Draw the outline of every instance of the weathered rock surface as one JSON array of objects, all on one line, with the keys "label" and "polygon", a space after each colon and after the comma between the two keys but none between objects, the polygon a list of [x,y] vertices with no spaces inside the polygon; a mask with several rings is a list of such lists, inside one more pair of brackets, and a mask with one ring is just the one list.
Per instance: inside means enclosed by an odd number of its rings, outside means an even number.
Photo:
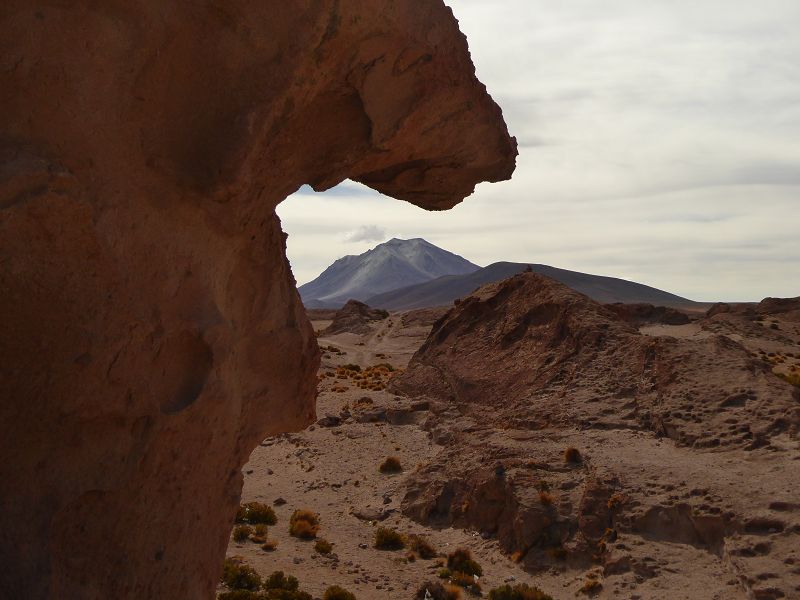
[{"label": "weathered rock surface", "polygon": [[353,333],[362,335],[368,333],[372,330],[370,324],[388,318],[389,313],[384,310],[371,308],[363,302],[351,299],[339,310],[335,314],[330,325],[323,332],[324,335],[333,335],[341,333]]},{"label": "weathered rock surface", "polygon": [[628,322],[634,325],[652,324],[655,323],[669,325],[681,325],[690,323],[691,319],[686,313],[671,307],[657,306],[645,303],[635,303],[631,304],[616,303],[606,305],[610,310]]},{"label": "weathered rock surface", "polygon": [[[800,390],[777,375],[773,369],[793,369],[800,332],[792,321],[780,320],[778,331],[749,321],[748,313],[736,311],[715,314],[697,324],[692,336],[643,335],[615,311],[540,275],[525,273],[475,291],[435,323],[428,338],[390,388],[394,392],[431,400],[431,415],[425,426],[446,449],[412,476],[403,503],[403,512],[428,525],[469,527],[490,535],[532,570],[589,569],[594,563],[604,568],[609,598],[624,594],[648,579],[667,581],[668,573],[684,573],[710,582],[697,597],[791,597],[800,590],[800,573],[793,566],[799,560],[800,511],[788,507],[800,477]],[[791,303],[774,303],[783,312],[770,314],[769,321],[791,314]],[[566,448],[579,448],[581,459],[565,461]],[[774,352],[757,350],[763,344]]]},{"label": "weathered rock surface", "polygon": [[0,478],[0,596],[20,598],[203,598],[213,594],[241,486],[240,467],[265,435],[299,428],[313,421],[317,348],[290,272],[275,206],[304,183],[323,191],[348,177],[428,209],[448,209],[470,193],[478,181],[509,178],[516,151],[498,108],[475,77],[465,41],[449,9],[439,0],[404,3],[370,0],[302,2],[249,1],[166,4],[149,0],[80,4],[11,0],[0,9],[0,372],[0,453],[3,457]]}]

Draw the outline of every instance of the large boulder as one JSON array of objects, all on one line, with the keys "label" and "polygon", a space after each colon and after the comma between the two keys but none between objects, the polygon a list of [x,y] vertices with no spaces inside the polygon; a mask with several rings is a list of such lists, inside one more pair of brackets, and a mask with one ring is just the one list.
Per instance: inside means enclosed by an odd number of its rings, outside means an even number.
[{"label": "large boulder", "polygon": [[478,181],[509,178],[517,151],[499,110],[475,76],[466,43],[450,10],[439,0],[255,1],[167,3],[151,0],[66,3],[41,0],[9,0],[0,12],[0,415],[4,433],[0,438],[0,596],[7,598],[205,598],[213,595],[241,488],[240,467],[263,436],[301,428],[313,421],[318,351],[288,264],[276,205],[305,183],[321,191],[349,178],[427,209],[447,209],[469,195]]}]

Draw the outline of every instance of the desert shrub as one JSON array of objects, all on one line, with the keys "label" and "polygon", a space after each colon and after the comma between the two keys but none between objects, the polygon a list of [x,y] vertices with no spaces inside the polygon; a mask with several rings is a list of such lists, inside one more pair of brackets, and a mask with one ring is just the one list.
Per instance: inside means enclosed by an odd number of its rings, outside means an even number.
[{"label": "desert shrub", "polygon": [[265,596],[260,596],[259,600],[263,598],[266,600],[313,600],[312,596],[306,592],[297,590],[295,591],[273,589],[266,592]]},{"label": "desert shrub", "polygon": [[564,453],[564,459],[566,463],[573,464],[580,464],[583,459],[578,449],[574,447],[568,447]]},{"label": "desert shrub", "polygon": [[264,524],[260,524],[255,525],[251,540],[255,543],[262,544],[266,543],[267,539],[268,531],[268,527]]},{"label": "desert shrub", "polygon": [[353,364],[346,364],[341,367],[343,370],[359,372],[361,371],[361,367],[359,365]]},{"label": "desert shrub", "polygon": [[274,540],[268,540],[261,546],[262,550],[269,552],[275,551],[278,545],[278,542]]},{"label": "desert shrub", "polygon": [[529,586],[526,584],[518,584],[513,587],[507,584],[493,589],[489,593],[489,600],[553,600],[551,596],[543,592],[538,588]]},{"label": "desert shrub", "polygon": [[475,575],[469,574],[462,572],[454,572],[450,579],[451,583],[467,590],[470,594],[480,596],[481,594],[481,587],[479,583],[476,579]]},{"label": "desert shrub", "polygon": [[230,591],[224,592],[217,596],[217,600],[264,600],[264,596],[259,593],[247,590],[234,590]]},{"label": "desert shrub", "polygon": [[448,579],[448,581],[452,574],[449,568],[442,568],[437,572],[437,576],[441,579]]},{"label": "desert shrub", "polygon": [[277,590],[296,591],[299,587],[299,582],[294,576],[288,575],[290,576],[285,575],[283,571],[275,571],[264,581],[263,588],[266,590]]},{"label": "desert shrub", "polygon": [[386,458],[379,468],[380,473],[389,474],[399,473],[403,471],[400,461],[397,457],[390,456]]},{"label": "desert shrub", "polygon": [[374,547],[378,549],[387,550],[399,550],[405,548],[405,541],[402,535],[395,530],[387,527],[378,527],[375,533],[375,538]]},{"label": "desert shrub", "polygon": [[448,555],[447,566],[451,572],[459,572],[468,575],[482,575],[482,569],[478,563],[473,559],[470,550],[461,548]]},{"label": "desert shrub", "polygon": [[303,539],[311,539],[315,538],[319,530],[319,519],[316,514],[309,510],[295,510],[290,519],[290,524],[289,529],[290,535]]},{"label": "desert shrub", "polygon": [[230,558],[226,558],[224,564],[221,582],[231,590],[249,590],[253,591],[258,590],[261,586],[262,582],[261,578],[254,569],[242,561]]},{"label": "desert shrub", "polygon": [[335,586],[328,587],[323,596],[323,600],[356,600],[355,595],[339,586],[333,585]]},{"label": "desert shrub", "polygon": [[333,546],[331,543],[324,539],[320,539],[315,542],[314,548],[317,553],[326,555],[331,553]]},{"label": "desert shrub", "polygon": [[420,558],[428,560],[436,557],[437,553],[436,550],[428,540],[418,535],[411,535],[408,539],[408,546],[410,550],[416,553]]},{"label": "desert shrub", "polygon": [[253,528],[248,525],[236,525],[233,529],[232,535],[234,541],[239,543],[247,541],[249,537],[253,532]]},{"label": "desert shrub", "polygon": [[461,596],[460,590],[456,587],[444,585],[439,582],[428,581],[422,584],[414,596],[414,600],[426,600],[426,592],[434,600],[460,600]]},{"label": "desert shrub", "polygon": [[262,503],[256,502],[251,502],[240,506],[237,511],[236,520],[237,523],[248,523],[253,525],[258,524],[275,525],[277,522],[277,518],[272,507]]}]

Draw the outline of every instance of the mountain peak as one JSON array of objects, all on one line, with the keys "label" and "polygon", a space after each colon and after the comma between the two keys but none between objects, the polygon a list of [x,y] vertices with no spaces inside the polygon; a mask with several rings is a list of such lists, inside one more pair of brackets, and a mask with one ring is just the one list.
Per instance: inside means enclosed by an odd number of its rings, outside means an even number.
[{"label": "mountain peak", "polygon": [[306,307],[339,307],[349,299],[363,300],[371,296],[407,286],[425,282],[446,275],[461,275],[473,272],[481,268],[462,257],[440,248],[421,238],[402,239],[392,238],[357,256],[350,255],[338,259],[314,280],[298,288]]}]

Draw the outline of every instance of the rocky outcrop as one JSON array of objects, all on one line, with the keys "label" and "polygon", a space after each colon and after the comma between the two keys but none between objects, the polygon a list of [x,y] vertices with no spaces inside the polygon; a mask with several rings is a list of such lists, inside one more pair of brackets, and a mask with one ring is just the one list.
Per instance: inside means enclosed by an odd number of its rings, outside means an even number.
[{"label": "rocky outcrop", "polygon": [[439,320],[403,375],[393,379],[393,390],[410,395],[424,395],[461,404],[466,412],[480,412],[489,405],[493,419],[510,423],[542,426],[578,423],[588,427],[618,426],[643,427],[690,446],[746,446],[800,424],[800,415],[792,387],[772,374],[768,364],[754,360],[753,354],[731,337],[720,335],[699,339],[644,336],[615,311],[544,276],[526,272],[500,283],[485,286],[458,304]]},{"label": "rocky outcrop", "polygon": [[645,303],[635,303],[631,304],[615,303],[607,305],[608,308],[619,316],[624,320],[636,326],[648,324],[683,325],[691,322],[690,317],[685,313],[671,307],[657,306]]},{"label": "rocky outcrop", "polygon": [[363,302],[351,299],[338,311],[334,315],[332,322],[323,332],[324,335],[333,335],[341,333],[347,333],[364,334],[369,333],[372,329],[370,324],[388,318],[389,313],[384,310],[371,308]]},{"label": "rocky outcrop", "polygon": [[[432,411],[424,426],[443,450],[409,477],[402,510],[418,521],[437,527],[467,527],[497,539],[503,549],[531,570],[567,571],[601,565],[604,576],[619,585],[606,597],[620,597],[646,581],[677,573],[707,573],[716,590],[738,585],[751,597],[788,597],[800,587],[794,553],[785,564],[786,550],[800,536],[800,511],[786,508],[799,477],[800,395],[795,387],[772,372],[773,362],[785,367],[794,359],[800,333],[781,320],[781,345],[772,328],[753,325],[746,316],[720,313],[692,325],[697,335],[655,337],[641,334],[631,323],[638,312],[602,305],[552,280],[533,273],[524,273],[483,287],[457,304],[439,319],[405,371],[392,380],[390,391],[429,402]],[[775,352],[759,354],[755,349],[768,343]],[[683,544],[685,550],[672,553],[668,544]]]},{"label": "rocky outcrop", "polygon": [[0,596],[22,598],[203,598],[213,594],[241,487],[240,467],[263,436],[303,427],[313,421],[317,344],[296,292],[275,205],[305,183],[321,191],[349,178],[427,209],[447,209],[471,193],[477,181],[509,178],[516,152],[497,107],[475,77],[466,44],[449,9],[439,0],[398,3],[386,1],[253,2],[167,4],[150,0],[80,4],[11,0],[0,11],[0,362],[1,469],[0,478]]}]

